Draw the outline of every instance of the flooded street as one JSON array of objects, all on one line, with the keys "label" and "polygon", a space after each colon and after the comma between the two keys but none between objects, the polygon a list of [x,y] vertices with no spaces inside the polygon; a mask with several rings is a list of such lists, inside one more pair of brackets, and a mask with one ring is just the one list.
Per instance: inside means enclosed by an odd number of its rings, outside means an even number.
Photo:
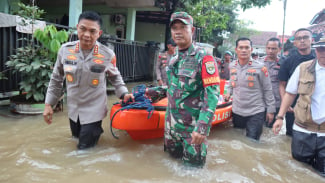
[{"label": "flooded street", "polygon": [[[85,151],[76,150],[77,140],[71,138],[66,105],[63,112],[54,113],[53,124],[47,125],[43,120],[42,115],[31,116],[10,114],[7,106],[0,106],[0,182],[21,183],[41,182],[54,183],[62,183],[66,182],[73,183],[129,182],[133,183],[166,182],[172,183],[177,182],[237,182],[241,183],[260,182],[275,182],[302,183],[309,182],[316,183],[325,182],[325,179],[316,174],[310,167],[293,160],[290,149],[291,139],[283,134],[275,137],[270,130],[265,128],[260,143],[249,141],[244,135],[242,130],[233,129],[230,122],[221,124],[213,128],[209,137],[209,146],[206,166],[202,169],[193,169],[182,166],[181,162],[173,159],[163,152],[163,139],[157,139],[141,141],[133,141],[124,131],[114,131],[121,138],[117,140],[112,137],[109,128],[109,120],[107,116],[103,121],[104,133],[101,137],[96,147]],[[109,98],[109,106],[118,100],[112,94]]]}]

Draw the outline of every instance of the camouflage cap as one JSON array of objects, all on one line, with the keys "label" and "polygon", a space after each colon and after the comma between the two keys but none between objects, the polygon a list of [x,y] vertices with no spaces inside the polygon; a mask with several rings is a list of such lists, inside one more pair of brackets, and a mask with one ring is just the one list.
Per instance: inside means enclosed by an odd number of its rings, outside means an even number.
[{"label": "camouflage cap", "polygon": [[191,16],[186,12],[175,12],[171,15],[170,24],[171,26],[172,24],[175,20],[179,20],[186,25],[193,25],[193,20],[192,16]]},{"label": "camouflage cap", "polygon": [[321,47],[325,47],[325,36],[324,36],[321,38],[320,39],[318,42],[314,43],[312,47],[315,48]]}]

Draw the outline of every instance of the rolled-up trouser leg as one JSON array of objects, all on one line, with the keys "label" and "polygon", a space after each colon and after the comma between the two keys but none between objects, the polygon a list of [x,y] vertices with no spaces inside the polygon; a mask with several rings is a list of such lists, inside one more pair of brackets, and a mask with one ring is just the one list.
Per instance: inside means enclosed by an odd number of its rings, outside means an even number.
[{"label": "rolled-up trouser leg", "polygon": [[292,137],[292,141],[291,146],[292,154],[293,158],[301,162],[302,162],[306,163],[310,165],[314,165],[315,158],[316,152],[316,142],[317,136],[315,133],[311,134],[306,133],[293,130]]},{"label": "rolled-up trouser leg", "polygon": [[96,145],[98,141],[100,136],[103,132],[102,126],[102,122],[101,120],[96,122],[83,125],[81,125],[81,129],[80,131],[79,138],[78,149],[84,149],[92,147]]},{"label": "rolled-up trouser leg", "polygon": [[246,136],[253,139],[258,140],[259,140],[260,137],[262,133],[263,128],[263,124],[265,120],[265,113],[263,112],[259,112],[261,113],[258,113],[249,117],[247,121],[246,128]]},{"label": "rolled-up trouser leg", "polygon": [[205,139],[203,143],[198,145],[194,144],[191,144],[191,142],[192,138],[184,138],[183,141],[184,151],[182,160],[185,165],[197,167],[202,167],[205,165],[207,152],[207,139]]}]

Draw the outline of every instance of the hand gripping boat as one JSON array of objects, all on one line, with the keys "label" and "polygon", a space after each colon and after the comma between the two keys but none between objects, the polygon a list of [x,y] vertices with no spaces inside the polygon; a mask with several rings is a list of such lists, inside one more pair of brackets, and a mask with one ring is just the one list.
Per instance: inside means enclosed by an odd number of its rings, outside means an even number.
[{"label": "hand gripping boat", "polygon": [[[153,110],[151,114],[148,114],[148,111],[145,109],[130,109],[121,111],[121,104],[117,104],[113,105],[110,112],[111,130],[112,130],[112,127],[118,129],[127,131],[127,132],[133,140],[141,140],[148,139],[159,138],[163,137],[164,133],[165,115],[167,104],[167,98],[164,98],[159,101],[152,104]],[[213,116],[212,126],[216,125],[223,122],[228,121],[231,117],[232,106],[232,102],[231,101],[227,102],[219,103],[215,111],[214,118]],[[223,94],[224,92],[225,81],[221,81],[220,88],[220,94]],[[117,138],[113,132],[112,133],[114,137]]]}]

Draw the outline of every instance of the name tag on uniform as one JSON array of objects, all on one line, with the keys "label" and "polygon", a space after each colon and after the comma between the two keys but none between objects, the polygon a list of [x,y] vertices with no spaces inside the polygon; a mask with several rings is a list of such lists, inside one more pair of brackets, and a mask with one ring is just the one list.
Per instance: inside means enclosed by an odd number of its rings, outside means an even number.
[{"label": "name tag on uniform", "polygon": [[66,60],[65,59],[64,64],[69,65],[77,65],[77,61],[70,60]]}]

